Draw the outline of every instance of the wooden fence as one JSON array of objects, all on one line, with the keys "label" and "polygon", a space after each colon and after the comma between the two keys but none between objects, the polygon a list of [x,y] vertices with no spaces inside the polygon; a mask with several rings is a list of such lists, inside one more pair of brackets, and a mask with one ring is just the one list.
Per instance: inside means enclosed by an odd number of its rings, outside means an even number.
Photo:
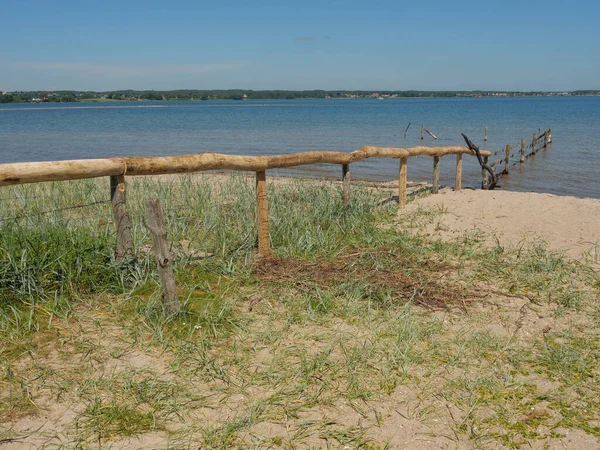
[{"label": "wooden fence", "polygon": [[[433,192],[437,194],[439,187],[440,165],[441,156],[456,155],[456,174],[455,189],[460,191],[462,183],[462,158],[464,154],[475,156],[474,151],[462,146],[397,148],[383,148],[367,146],[350,153],[330,151],[313,151],[286,155],[266,156],[244,156],[206,153],[161,157],[137,157],[0,164],[0,186],[53,181],[60,181],[111,176],[111,198],[117,238],[116,255],[118,261],[132,254],[131,223],[125,202],[125,176],[189,173],[212,170],[226,170],[251,171],[256,173],[256,190],[258,238],[258,250],[260,255],[265,256],[270,254],[266,181],[266,171],[270,169],[293,167],[320,163],[342,165],[342,185],[344,204],[349,206],[350,198],[350,164],[369,158],[390,158],[399,159],[399,181],[398,196],[400,205],[405,205],[407,200],[407,174],[408,158],[416,156],[430,156],[433,160]],[[481,155],[485,157],[491,156],[491,152],[482,149]]]},{"label": "wooden fence", "polygon": [[[493,171],[495,179],[498,180],[503,176],[509,174],[510,169],[518,164],[523,164],[525,160],[535,155],[540,149],[549,147],[547,146],[552,143],[552,129],[550,128],[538,135],[534,132],[530,144],[528,144],[525,138],[521,139],[520,144],[520,149],[518,154],[513,152],[513,146],[509,143],[501,152],[494,152],[491,156],[502,154],[501,158],[488,164],[488,159],[490,155],[483,156],[483,162]],[[484,171],[483,174],[484,180],[483,185],[488,184],[489,173]]]}]

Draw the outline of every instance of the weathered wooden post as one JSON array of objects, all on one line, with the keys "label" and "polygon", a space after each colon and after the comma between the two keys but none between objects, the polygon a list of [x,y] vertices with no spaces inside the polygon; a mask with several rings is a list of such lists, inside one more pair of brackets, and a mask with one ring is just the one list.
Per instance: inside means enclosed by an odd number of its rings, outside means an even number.
[{"label": "weathered wooden post", "polygon": [[350,204],[350,164],[343,164],[342,167],[343,201],[345,207],[348,207]]},{"label": "weathered wooden post", "polygon": [[458,153],[456,156],[456,168],[455,187],[455,191],[460,191],[462,187],[462,157],[463,157],[462,153]]},{"label": "weathered wooden post", "polygon": [[510,173],[509,172],[508,167],[509,169],[509,163],[511,154],[512,146],[511,144],[507,144],[505,150],[505,165],[503,173],[506,174]]},{"label": "weathered wooden post", "polygon": [[399,173],[399,189],[398,191],[399,205],[402,206],[406,205],[407,201],[407,162],[408,158],[405,157],[400,158]]},{"label": "weathered wooden post", "polygon": [[433,184],[432,193],[436,195],[439,191],[440,166],[440,157],[438,156],[434,156],[433,159]]},{"label": "weathered wooden post", "polygon": [[125,187],[125,179],[124,175],[119,175],[115,176],[110,176],[110,191],[112,208],[117,240],[116,243],[115,260],[119,262],[131,257],[133,253],[133,244],[131,230],[131,222],[129,214],[126,208]]},{"label": "weathered wooden post", "polygon": [[179,311],[180,305],[176,289],[173,267],[173,263],[168,245],[167,234],[164,222],[164,215],[158,199],[148,199],[146,202],[146,211],[149,229],[150,229],[155,256],[161,287],[161,296],[166,314],[174,314]]},{"label": "weathered wooden post", "polygon": [[484,142],[487,142],[488,138],[488,128],[486,125],[484,133]]},{"label": "weathered wooden post", "polygon": [[520,163],[524,163],[525,157],[526,147],[526,143],[525,138],[522,138],[521,142],[520,159]]},{"label": "weathered wooden post", "polygon": [[548,131],[547,129],[544,133],[544,148],[547,148],[548,144]]},{"label": "weathered wooden post", "polygon": [[[485,170],[482,166],[482,174],[483,182],[483,186],[485,186],[489,184],[489,174],[487,170]],[[488,156],[483,156],[483,161],[484,165],[487,165],[488,163]]]},{"label": "weathered wooden post", "polygon": [[268,214],[266,182],[266,175],[265,171],[258,171],[256,174],[256,187],[257,209],[258,235],[258,252],[260,256],[270,256],[271,254],[270,248]]},{"label": "weathered wooden post", "polygon": [[536,133],[533,133],[532,142],[532,153],[534,153],[534,155],[537,151],[536,147],[537,141],[537,137]]},{"label": "weathered wooden post", "polygon": [[548,142],[546,143],[551,144],[552,142],[552,128],[549,128],[547,132],[548,138]]},{"label": "weathered wooden post", "polygon": [[423,140],[424,138],[424,134],[425,128],[423,124],[421,130],[421,135],[420,139]]}]

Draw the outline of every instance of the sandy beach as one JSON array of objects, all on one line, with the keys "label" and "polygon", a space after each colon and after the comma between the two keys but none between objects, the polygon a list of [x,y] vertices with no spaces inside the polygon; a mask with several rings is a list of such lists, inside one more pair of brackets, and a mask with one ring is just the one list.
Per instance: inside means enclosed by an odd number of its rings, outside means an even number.
[{"label": "sandy beach", "polygon": [[428,215],[431,219],[419,221],[417,233],[446,241],[470,234],[479,238],[492,245],[498,241],[501,245],[516,248],[532,242],[546,243],[550,249],[561,251],[570,257],[598,264],[600,257],[600,200],[545,194],[502,191],[464,190],[457,192],[443,189],[439,194],[421,198],[409,203],[405,209],[399,212],[400,217],[421,212],[436,211],[440,214]]}]

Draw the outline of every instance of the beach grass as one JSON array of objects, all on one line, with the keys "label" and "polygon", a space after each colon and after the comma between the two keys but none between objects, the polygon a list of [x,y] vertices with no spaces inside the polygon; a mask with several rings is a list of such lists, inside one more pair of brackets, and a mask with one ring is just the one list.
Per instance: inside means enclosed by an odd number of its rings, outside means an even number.
[{"label": "beach grass", "polygon": [[[125,263],[114,262],[115,239],[106,179],[3,188],[0,230],[0,442],[87,448],[114,446],[128,448],[394,448],[406,439],[456,448],[550,446],[568,435],[591,440],[600,438],[599,341],[600,279],[597,272],[533,242],[517,251],[483,243],[476,234],[445,243],[425,239],[394,227],[398,206],[388,200],[392,192],[355,184],[349,209],[344,206],[339,183],[280,179],[269,184],[268,195],[273,258],[257,258],[254,180],[243,175],[208,174],[199,176],[127,179],[127,204],[132,218],[135,258]],[[164,209],[182,310],[174,317],[163,314],[150,239],[145,222],[144,200],[159,197]],[[422,210],[403,219],[408,226],[444,210]]]}]

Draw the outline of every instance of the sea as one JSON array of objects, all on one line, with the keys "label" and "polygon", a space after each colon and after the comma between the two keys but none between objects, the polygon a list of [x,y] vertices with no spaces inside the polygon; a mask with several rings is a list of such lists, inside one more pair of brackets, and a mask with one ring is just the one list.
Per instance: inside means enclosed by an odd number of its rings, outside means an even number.
[{"label": "sea", "polygon": [[[552,127],[553,143],[522,164],[510,162],[509,174],[501,178],[500,189],[582,197],[600,198],[600,164],[595,158],[600,156],[600,97],[564,97],[415,98],[230,101],[115,102],[54,104],[0,104],[0,163],[134,156],[175,155],[209,152],[243,155],[274,155],[316,150],[332,150],[350,152],[363,146],[397,147],[463,145],[462,132],[481,148],[501,152],[489,161],[501,158],[506,144],[512,144],[514,154],[519,152],[522,137],[530,141],[533,135]],[[398,178],[398,161],[390,159],[371,159],[351,165],[352,178],[376,181],[390,181]],[[301,168],[272,170],[272,175],[335,178],[342,176],[339,166],[313,165]],[[432,157],[415,157],[408,160],[408,181],[430,182],[432,178]],[[475,157],[464,156],[463,185],[475,188],[481,185],[481,171]],[[454,184],[455,156],[441,157],[441,183],[450,186]],[[439,139],[427,135],[420,141],[422,124]],[[488,130],[488,140],[484,141],[485,126]]]}]

